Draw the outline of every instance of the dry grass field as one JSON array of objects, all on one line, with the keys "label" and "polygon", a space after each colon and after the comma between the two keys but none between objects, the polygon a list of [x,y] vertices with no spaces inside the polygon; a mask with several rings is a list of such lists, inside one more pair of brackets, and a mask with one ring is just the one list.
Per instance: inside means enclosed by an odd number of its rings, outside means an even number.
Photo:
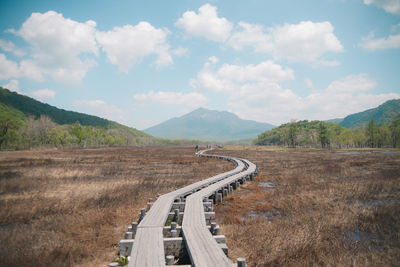
[{"label": "dry grass field", "polygon": [[[235,146],[214,153],[246,158],[257,164],[262,171],[254,182],[247,183],[216,206],[216,218],[222,229],[222,234],[226,235],[231,258],[246,257],[249,266],[400,266],[400,153],[376,151],[334,151],[300,150]],[[129,224],[137,219],[140,208],[145,207],[147,199],[233,168],[231,164],[220,160],[195,157],[193,147],[135,147],[76,150],[57,150],[6,152],[0,153],[0,266],[105,266],[117,256],[119,242]]]},{"label": "dry grass field", "polygon": [[230,258],[245,257],[249,266],[400,266],[400,152],[364,151],[329,151],[276,149],[255,147],[238,147],[227,148],[215,153],[246,158],[260,166],[261,173],[252,183],[248,183],[223,200],[215,209],[217,221],[221,226],[222,234],[226,235]]},{"label": "dry grass field", "polygon": [[136,147],[132,148],[114,148],[75,150],[61,150],[4,152],[0,153],[0,266],[106,266],[117,257],[119,242],[131,222],[137,220],[140,208],[145,207],[148,198],[171,191],[212,175],[232,169],[232,164],[220,160],[195,157],[193,147]]}]

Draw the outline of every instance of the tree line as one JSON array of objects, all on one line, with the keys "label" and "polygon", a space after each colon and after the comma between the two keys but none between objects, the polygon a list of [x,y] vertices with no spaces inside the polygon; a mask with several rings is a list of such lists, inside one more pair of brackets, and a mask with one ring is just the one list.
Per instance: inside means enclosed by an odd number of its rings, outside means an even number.
[{"label": "tree line", "polygon": [[321,121],[309,121],[305,120],[296,122],[295,121],[285,124],[261,134],[252,142],[257,145],[272,145],[294,147],[299,146],[303,147],[336,148],[363,148],[367,147],[374,148],[396,148],[400,147],[400,115],[387,123],[379,125],[371,118],[367,126],[363,128],[349,129],[334,123]]},{"label": "tree line", "polygon": [[27,118],[17,110],[9,109],[5,113],[0,104],[0,150],[19,150],[41,148],[79,148],[98,147],[121,146],[148,145],[190,145],[204,143],[196,140],[174,140],[155,138],[151,136],[142,134],[138,135],[139,131],[126,127],[113,128],[109,129],[99,126],[89,126],[81,125],[78,121],[72,124],[64,125],[55,124],[49,116],[42,115],[38,118],[31,116]]},{"label": "tree line", "polygon": [[122,128],[116,128],[108,129],[98,126],[86,126],[82,125],[78,122],[68,125],[61,125],[54,123],[47,115],[41,115],[39,118],[29,117],[24,120],[2,114],[0,117],[0,149],[29,149],[41,147],[73,148],[78,147],[82,148],[89,147],[112,146],[143,145],[150,141],[151,137],[140,136],[136,136],[127,130]]}]

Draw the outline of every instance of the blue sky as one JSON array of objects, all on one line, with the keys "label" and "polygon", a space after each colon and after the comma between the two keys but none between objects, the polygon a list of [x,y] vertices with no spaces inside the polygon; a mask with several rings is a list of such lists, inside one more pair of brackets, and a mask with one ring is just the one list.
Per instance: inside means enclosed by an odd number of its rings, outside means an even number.
[{"label": "blue sky", "polygon": [[58,107],[105,117],[139,129],[144,129],[173,117],[182,115],[199,107],[235,112],[239,117],[278,125],[294,119],[327,119],[336,118],[377,106],[387,100],[400,97],[400,0],[363,0],[255,1],[176,1],[16,1],[0,0],[0,85]]}]

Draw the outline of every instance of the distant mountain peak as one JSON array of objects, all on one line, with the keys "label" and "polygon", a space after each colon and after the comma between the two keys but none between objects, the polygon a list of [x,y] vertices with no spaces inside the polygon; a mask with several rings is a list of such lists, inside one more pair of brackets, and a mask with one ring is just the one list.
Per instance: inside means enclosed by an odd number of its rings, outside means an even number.
[{"label": "distant mountain peak", "polygon": [[222,118],[235,118],[240,119],[236,114],[226,111],[212,110],[201,107],[197,109],[184,115],[185,116],[197,116],[205,119],[208,118],[215,118],[213,119]]},{"label": "distant mountain peak", "polygon": [[200,107],[180,117],[173,118],[155,126],[149,128],[144,131],[158,137],[174,139],[196,139],[206,141],[228,141],[246,139],[251,139],[255,137],[261,132],[273,128],[273,125],[249,120],[242,120],[235,114],[230,112],[224,111],[211,110],[201,107]]},{"label": "distant mountain peak", "polygon": [[209,111],[209,110],[203,107],[200,107],[196,109],[191,112],[191,113],[194,112],[204,112]]}]

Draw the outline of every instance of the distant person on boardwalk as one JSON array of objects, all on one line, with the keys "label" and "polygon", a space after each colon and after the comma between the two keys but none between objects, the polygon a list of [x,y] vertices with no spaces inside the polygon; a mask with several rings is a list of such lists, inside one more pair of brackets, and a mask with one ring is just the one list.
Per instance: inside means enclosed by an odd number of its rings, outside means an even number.
[{"label": "distant person on boardwalk", "polygon": [[199,146],[197,145],[195,147],[197,153],[199,149]]}]

